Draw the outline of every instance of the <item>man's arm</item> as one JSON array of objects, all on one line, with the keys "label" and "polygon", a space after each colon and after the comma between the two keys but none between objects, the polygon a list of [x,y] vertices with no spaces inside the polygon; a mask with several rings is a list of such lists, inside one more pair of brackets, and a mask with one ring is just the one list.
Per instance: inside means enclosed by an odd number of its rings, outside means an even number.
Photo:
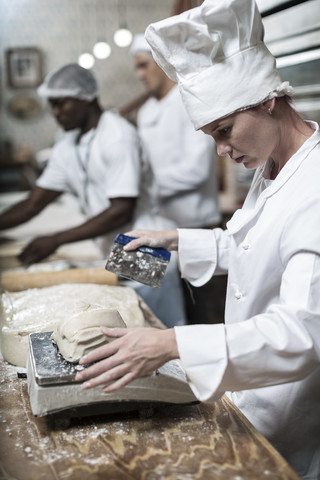
[{"label": "man's arm", "polygon": [[111,206],[99,214],[77,227],[64,231],[60,232],[55,235],[59,245],[87,239],[106,234],[115,229],[119,228],[131,220],[134,212],[136,198],[116,198],[114,199],[110,199]]},{"label": "man's arm", "polygon": [[11,228],[26,222],[38,214],[50,203],[58,197],[62,193],[56,191],[44,189],[39,187],[35,187],[30,194],[28,198],[16,204],[4,212],[0,217],[0,230]]},{"label": "man's arm", "polygon": [[60,246],[64,244],[92,238],[106,234],[111,231],[120,228],[132,219],[136,198],[116,198],[110,200],[111,206],[96,216],[77,227],[56,233],[52,235],[39,237],[32,241],[24,250],[18,258],[24,263],[30,264],[38,262],[50,255]]}]

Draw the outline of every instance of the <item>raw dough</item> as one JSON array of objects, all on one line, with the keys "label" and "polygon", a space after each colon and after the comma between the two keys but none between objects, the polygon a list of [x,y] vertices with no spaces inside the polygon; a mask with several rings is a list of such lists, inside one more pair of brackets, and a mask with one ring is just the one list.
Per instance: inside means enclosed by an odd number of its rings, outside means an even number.
[{"label": "raw dough", "polygon": [[103,325],[112,328],[116,327],[121,328],[127,328],[125,323],[117,310],[103,309],[93,309],[89,307],[87,311],[76,314],[63,320],[56,328],[51,337],[53,342],[57,344],[59,351],[66,360],[70,362],[78,362],[81,357],[98,347],[113,340],[114,339],[103,334],[100,327]]},{"label": "raw dough", "polygon": [[35,332],[47,332],[55,330],[57,324],[64,319],[78,313],[86,311],[90,305],[98,308],[117,309],[128,327],[147,326],[143,313],[140,307],[140,299],[131,287],[88,284],[63,284],[54,286],[41,288],[34,288],[19,292],[6,292],[1,295],[0,330],[0,344],[1,352],[5,360],[17,366],[25,367],[28,347],[28,334]]}]

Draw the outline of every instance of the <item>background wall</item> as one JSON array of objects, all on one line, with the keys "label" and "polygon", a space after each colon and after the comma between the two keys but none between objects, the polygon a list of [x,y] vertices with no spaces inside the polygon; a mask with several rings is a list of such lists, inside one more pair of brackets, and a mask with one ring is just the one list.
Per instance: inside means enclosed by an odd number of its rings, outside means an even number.
[{"label": "background wall", "polygon": [[[33,119],[17,119],[10,112],[8,108],[12,100],[25,95],[38,99],[35,88],[17,89],[8,86],[6,62],[6,50],[18,47],[38,47],[42,55],[44,74],[67,62],[76,62],[80,53],[84,51],[92,52],[92,48],[98,38],[106,40],[113,48],[110,57],[104,60],[96,60],[93,70],[98,77],[101,93],[101,102],[104,107],[121,107],[143,92],[143,88],[135,78],[128,48],[118,48],[113,41],[113,34],[119,26],[119,13],[117,0],[0,0],[0,77],[1,99],[0,116],[0,141],[2,145],[2,156],[5,155],[4,141],[9,140],[15,150],[22,146],[29,146],[35,152],[51,145],[54,140],[57,129],[55,122],[52,118],[46,103],[42,102],[42,112]],[[143,32],[149,23],[168,17],[172,14],[173,0],[133,0],[127,2],[126,19],[130,30],[134,33]]]},{"label": "background wall", "polygon": [[[97,60],[93,68],[99,80],[101,104],[106,108],[111,107],[120,108],[144,92],[143,88],[135,77],[129,48],[118,48],[113,41],[113,35],[119,24],[119,13],[118,6],[126,4],[126,21],[133,34],[143,32],[149,23],[171,16],[175,7],[180,4],[202,4],[200,0],[0,0],[0,167],[7,164],[10,157],[10,145],[16,161],[30,160],[35,153],[53,144],[57,131],[57,127],[44,100],[40,101],[35,88],[18,89],[8,85],[8,73],[6,65],[6,52],[10,49],[20,47],[36,47],[41,51],[43,75],[67,62],[76,62],[80,53],[85,51],[92,52],[92,48],[97,40],[106,40],[112,47],[111,56],[105,60]],[[320,83],[319,79],[320,57],[320,0],[256,0],[262,16],[265,28],[265,40],[270,50],[277,58],[277,65],[283,79],[289,80],[295,89],[295,103],[297,110],[307,118],[320,121]],[[245,192],[251,180],[251,173],[223,159],[220,177],[226,177],[228,185],[240,185],[240,190]],[[40,103],[40,113],[32,118],[24,119],[13,116],[10,107],[16,100],[23,102],[31,98]],[[0,189],[4,183],[8,183],[6,175],[12,175],[12,171],[7,172],[3,167],[0,172]],[[236,186],[228,188],[224,185],[223,190],[236,190]],[[313,60],[300,57],[313,54]]]}]

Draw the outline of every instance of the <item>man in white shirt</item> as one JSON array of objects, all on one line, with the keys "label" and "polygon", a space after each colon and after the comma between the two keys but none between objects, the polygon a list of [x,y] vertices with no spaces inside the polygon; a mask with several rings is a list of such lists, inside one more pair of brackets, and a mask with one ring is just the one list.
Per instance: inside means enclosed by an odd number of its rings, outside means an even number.
[{"label": "man in white shirt", "polygon": [[[92,73],[76,64],[67,64],[50,73],[38,90],[39,95],[47,98],[51,106],[53,115],[65,132],[62,138],[54,147],[47,166],[27,199],[14,206],[0,216],[0,229],[7,229],[28,221],[64,192],[72,193],[77,197],[88,220],[79,226],[35,239],[21,252],[20,259],[23,263],[30,264],[41,261],[63,244],[97,237],[102,253],[107,256],[116,234],[127,230],[130,225],[148,226],[160,229],[169,222],[160,216],[153,191],[154,185],[152,170],[142,154],[140,141],[135,128],[126,120],[112,111],[103,111],[98,101],[98,88],[96,79]],[[134,287],[154,312],[166,325],[184,324],[183,296],[175,270],[171,264],[160,290],[134,283]]]},{"label": "man in white shirt", "polygon": [[[137,115],[137,125],[139,134],[153,169],[158,189],[160,213],[175,222],[179,228],[212,228],[221,224],[221,215],[218,200],[215,145],[213,139],[202,132],[194,129],[182,102],[177,85],[169,78],[153,59],[150,47],[142,33],[135,36],[130,52],[133,56],[136,75],[151,96],[140,108]],[[189,323],[211,323],[223,320],[223,306],[221,302],[225,295],[225,276],[213,280],[201,288],[194,288],[183,283],[188,319]]]}]

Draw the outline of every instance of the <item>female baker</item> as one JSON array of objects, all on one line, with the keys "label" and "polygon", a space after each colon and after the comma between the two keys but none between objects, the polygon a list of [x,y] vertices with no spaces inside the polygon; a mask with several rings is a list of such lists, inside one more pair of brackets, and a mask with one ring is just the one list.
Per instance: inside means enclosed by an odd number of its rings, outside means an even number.
[{"label": "female baker", "polygon": [[102,391],[111,392],[140,376],[146,375],[168,360],[180,358],[192,389],[200,401],[212,402],[224,391],[254,425],[278,450],[304,479],[320,479],[320,283],[320,135],[317,123],[303,121],[290,104],[291,88],[287,82],[282,82],[274,66],[274,59],[263,43],[263,27],[254,0],[205,0],[201,6],[149,26],[146,35],[158,63],[170,77],[177,81],[185,106],[196,129],[201,129],[215,139],[219,155],[228,155],[235,161],[256,170],[252,185],[243,207],[237,211],[227,225],[227,230],[184,230],[160,232],[134,231],[129,233],[137,238],[126,248],[133,249],[143,244],[178,250],[182,275],[195,286],[203,285],[215,274],[228,272],[228,282],[225,324],[184,326],[166,330],[146,329],[104,329],[115,341],[96,350],[82,359],[82,363],[101,360],[77,375],[85,388],[108,384]]}]

